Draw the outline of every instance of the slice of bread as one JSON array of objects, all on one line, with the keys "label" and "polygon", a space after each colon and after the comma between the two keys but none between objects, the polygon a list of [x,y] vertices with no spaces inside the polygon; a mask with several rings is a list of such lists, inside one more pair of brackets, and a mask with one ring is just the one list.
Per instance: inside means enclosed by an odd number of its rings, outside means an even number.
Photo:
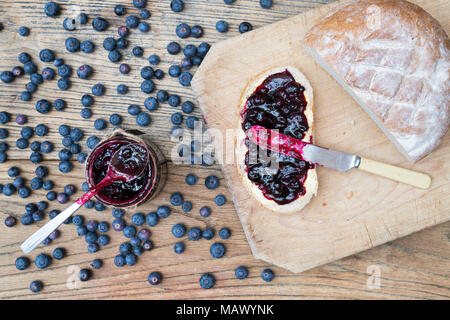
[{"label": "slice of bread", "polygon": [[[317,195],[318,183],[317,176],[315,167],[308,170],[306,179],[304,183],[305,193],[291,202],[284,204],[279,204],[273,200],[267,199],[257,185],[248,179],[245,162],[245,156],[249,149],[245,144],[246,134],[242,128],[242,119],[241,114],[239,114],[239,122],[237,130],[236,147],[236,152],[237,168],[243,183],[251,196],[263,207],[272,211],[280,213],[294,213],[299,211],[309,203],[313,195]],[[266,78],[273,74],[289,71],[297,83],[301,84],[305,89],[304,94],[307,104],[306,108],[304,112],[308,122],[309,128],[305,133],[303,141],[309,142],[313,142],[313,123],[314,119],[313,108],[313,90],[307,78],[297,68],[290,66],[285,66],[268,70],[258,75],[249,81],[240,99],[239,113],[244,109],[248,98],[250,97],[259,85],[263,83]]]}]

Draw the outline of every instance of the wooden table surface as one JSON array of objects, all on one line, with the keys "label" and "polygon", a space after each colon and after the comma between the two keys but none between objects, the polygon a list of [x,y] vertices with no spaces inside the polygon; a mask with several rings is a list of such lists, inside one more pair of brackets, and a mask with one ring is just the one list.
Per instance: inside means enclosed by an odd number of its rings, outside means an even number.
[{"label": "wooden table surface", "polygon": [[[76,235],[76,226],[62,225],[60,238],[47,247],[40,247],[27,256],[32,260],[41,252],[50,254],[56,246],[65,248],[69,254],[65,259],[53,262],[49,268],[40,271],[32,264],[26,271],[18,271],[14,265],[15,259],[23,254],[18,246],[49,219],[27,226],[18,225],[13,228],[6,228],[3,222],[8,215],[21,216],[26,203],[44,200],[46,191],[34,191],[31,197],[24,200],[15,195],[8,197],[1,195],[0,254],[0,299],[233,299],[450,299],[450,223],[445,223],[378,247],[300,274],[295,274],[267,264],[253,258],[230,197],[228,203],[222,207],[215,206],[213,200],[216,194],[228,195],[219,165],[210,167],[169,164],[168,184],[156,199],[125,215],[128,222],[133,212],[147,213],[168,202],[171,193],[179,191],[195,205],[190,213],[185,214],[178,208],[173,208],[170,216],[151,229],[155,248],[139,257],[137,265],[130,267],[116,268],[113,263],[119,244],[125,241],[123,235],[110,231],[111,243],[95,254],[87,253],[85,239]],[[260,9],[258,1],[238,0],[231,6],[225,5],[222,0],[188,0],[183,13],[172,13],[169,6],[170,1],[149,1],[151,31],[147,35],[134,30],[130,36],[130,47],[123,51],[125,61],[131,65],[132,72],[125,76],[118,73],[118,66],[107,59],[107,52],[101,47],[105,36],[116,36],[116,29],[125,22],[113,14],[113,7],[119,3],[127,4],[129,12],[136,12],[129,1],[57,1],[63,5],[62,15],[54,19],[42,14],[45,1],[3,0],[0,4],[0,20],[5,28],[0,34],[0,70],[9,70],[18,63],[17,54],[23,51],[30,53],[41,70],[44,65],[38,58],[39,50],[50,48],[75,68],[84,63],[91,65],[96,71],[90,80],[80,80],[72,75],[72,88],[65,92],[58,90],[55,80],[40,85],[31,102],[22,102],[20,98],[27,76],[9,84],[0,83],[0,109],[13,114],[28,114],[29,126],[46,123],[50,129],[49,136],[30,139],[33,141],[53,141],[56,150],[63,148],[57,129],[61,123],[84,129],[83,151],[87,151],[85,144],[86,137],[93,135],[101,137],[111,132],[111,125],[103,132],[95,131],[92,120],[99,118],[108,119],[110,114],[119,112],[124,118],[123,128],[136,128],[135,119],[127,114],[127,106],[133,103],[142,106],[146,95],[140,92],[140,68],[149,63],[144,59],[154,52],[161,56],[162,62],[159,67],[165,71],[182,56],[169,56],[164,48],[171,41],[176,40],[175,28],[180,22],[203,25],[206,34],[200,39],[189,38],[180,41],[183,45],[205,41],[212,43],[238,34],[237,25],[245,20],[258,27],[321,5],[327,1],[276,0],[272,10]],[[230,227],[233,235],[226,241],[227,253],[222,259],[213,259],[208,252],[213,240],[186,241],[186,251],[180,255],[173,254],[173,244],[177,241],[171,234],[172,225],[179,222],[189,227]],[[18,150],[14,143],[20,135],[20,127],[13,122],[0,126],[9,129],[10,137],[4,140],[9,144],[8,161],[0,165],[0,184],[11,182],[6,172],[13,165],[19,166],[25,179],[31,180],[36,166],[29,161],[30,149]],[[163,104],[157,111],[151,113],[153,121],[145,130],[168,156],[175,144],[169,137],[171,125],[170,116],[176,108]],[[48,167],[57,192],[70,183],[80,186],[83,181],[83,166],[73,160],[74,170],[64,175],[58,171],[57,151],[44,156],[44,164]],[[72,33],[62,29],[62,18],[74,15],[81,11],[87,13],[90,18],[100,15],[108,19],[111,25],[107,32],[94,32],[89,24]],[[106,95],[95,99],[92,119],[84,120],[80,116],[82,94],[89,93],[92,85],[99,82],[104,83],[107,89]],[[98,46],[93,54],[80,53],[70,54],[64,49],[64,39],[72,35],[81,40],[93,40]],[[156,80],[157,88],[181,95],[183,101],[195,99],[190,88],[182,88],[177,80],[166,75],[163,81]],[[37,113],[34,106],[38,99],[54,100],[63,97],[69,105],[64,111],[53,111],[45,116]],[[77,269],[88,267],[93,258],[101,258],[104,262],[102,269],[94,271],[92,280],[82,283],[72,280]],[[82,208],[79,213],[89,219],[112,222],[111,209],[101,212]],[[204,272],[215,274],[216,284],[212,290],[201,289],[198,280]],[[203,184],[204,178],[212,173],[221,178],[221,186],[214,191],[207,191]],[[159,286],[150,286],[146,280],[150,271],[160,271],[165,279]],[[249,277],[244,280],[235,280],[234,269],[242,264],[249,268]],[[266,267],[272,268],[277,276],[271,283],[264,283],[259,274]],[[230,31],[224,35],[215,31],[215,22],[220,19],[230,22]],[[41,293],[33,295],[28,288],[32,280],[41,280],[45,287]],[[195,173],[200,179],[196,186],[187,186],[184,181],[186,173]],[[141,45],[145,49],[144,58],[136,58],[129,53],[134,45]],[[116,85],[126,83],[131,91],[123,97],[116,94]],[[23,25],[31,27],[31,35],[26,38],[19,37],[16,30]],[[201,218],[198,211],[204,205],[208,205],[214,210],[209,218]],[[49,209],[63,209],[64,205],[52,202]],[[193,114],[200,117],[198,107]]]}]

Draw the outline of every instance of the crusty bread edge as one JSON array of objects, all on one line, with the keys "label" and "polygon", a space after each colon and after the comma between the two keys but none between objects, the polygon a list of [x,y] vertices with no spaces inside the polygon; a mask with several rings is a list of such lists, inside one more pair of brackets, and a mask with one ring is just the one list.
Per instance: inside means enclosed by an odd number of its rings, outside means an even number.
[{"label": "crusty bread edge", "polygon": [[311,143],[314,126],[314,116],[313,111],[314,105],[313,94],[313,90],[308,80],[296,67],[289,66],[268,69],[250,80],[241,96],[240,103],[238,110],[239,114],[238,117],[239,121],[237,130],[236,145],[236,151],[237,169],[243,183],[250,195],[263,207],[277,213],[291,214],[299,211],[305,207],[311,200],[313,195],[317,195],[318,183],[316,168],[308,170],[308,175],[305,184],[306,193],[302,196],[288,204],[280,205],[273,201],[266,198],[260,189],[248,179],[245,169],[245,155],[248,150],[244,143],[246,136],[241,127],[241,117],[240,113],[243,109],[248,98],[255,90],[269,75],[287,70],[291,73],[295,80],[305,88],[304,94],[307,102],[307,107],[305,111],[309,126],[309,130],[307,131],[303,140]]},{"label": "crusty bread edge", "polygon": [[412,158],[409,154],[397,140],[391,132],[386,128],[382,122],[378,117],[358,96],[346,83],[344,79],[318,54],[311,48],[307,45],[303,44],[304,49],[315,59],[317,63],[321,66],[337,81],[339,85],[345,89],[352,97],[363,109],[377,125],[389,139],[396,147],[410,162],[414,162],[418,160],[417,158]]}]

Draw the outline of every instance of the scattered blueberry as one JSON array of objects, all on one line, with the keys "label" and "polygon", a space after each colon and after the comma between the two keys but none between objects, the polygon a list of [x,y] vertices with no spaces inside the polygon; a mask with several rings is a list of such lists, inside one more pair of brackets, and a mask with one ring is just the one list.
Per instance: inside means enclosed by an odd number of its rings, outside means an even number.
[{"label": "scattered blueberry", "polygon": [[213,258],[219,258],[223,257],[226,251],[225,246],[221,243],[220,243],[217,242],[210,246],[210,253]]},{"label": "scattered blueberry", "polygon": [[199,283],[200,281],[200,286],[204,289],[208,289],[212,288],[215,284],[215,280],[213,276],[213,275],[205,273],[200,278]]}]

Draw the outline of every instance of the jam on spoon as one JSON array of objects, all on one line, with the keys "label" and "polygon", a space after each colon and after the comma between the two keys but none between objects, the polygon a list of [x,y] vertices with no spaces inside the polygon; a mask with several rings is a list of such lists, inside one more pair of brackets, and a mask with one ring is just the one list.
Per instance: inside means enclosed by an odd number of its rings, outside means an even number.
[{"label": "jam on spoon", "polygon": [[83,204],[108,185],[114,182],[128,182],[133,180],[140,176],[145,170],[149,161],[149,154],[147,149],[136,143],[130,143],[120,147],[114,154],[109,162],[106,176],[88,192],[81,197],[74,203],[45,225],[26,240],[21,246],[24,253],[29,253],[43,241],[52,232],[83,205]]}]

